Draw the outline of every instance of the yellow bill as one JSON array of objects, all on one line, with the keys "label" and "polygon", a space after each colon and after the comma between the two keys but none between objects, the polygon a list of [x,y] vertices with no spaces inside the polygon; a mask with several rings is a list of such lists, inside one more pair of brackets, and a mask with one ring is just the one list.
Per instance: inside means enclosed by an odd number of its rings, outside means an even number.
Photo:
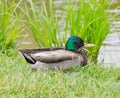
[{"label": "yellow bill", "polygon": [[96,45],[94,44],[90,44],[84,43],[84,46],[82,47],[88,48],[86,47],[90,48],[88,47],[94,47]]},{"label": "yellow bill", "polygon": [[96,45],[94,44],[88,44],[86,42],[82,48],[84,50],[90,53],[92,53],[87,49],[86,48],[94,47]]}]

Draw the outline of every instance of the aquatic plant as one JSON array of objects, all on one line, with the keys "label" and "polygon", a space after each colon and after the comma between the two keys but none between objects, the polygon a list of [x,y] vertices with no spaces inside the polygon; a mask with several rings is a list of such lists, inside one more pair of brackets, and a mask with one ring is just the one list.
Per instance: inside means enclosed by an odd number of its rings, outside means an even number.
[{"label": "aquatic plant", "polygon": [[59,20],[54,17],[54,12],[52,6],[52,0],[49,0],[50,4],[49,2],[49,14],[48,12],[45,4],[44,2],[42,6],[41,4],[41,8],[37,8],[33,2],[32,0],[29,0],[29,4],[31,9],[28,8],[30,7],[26,4],[25,3],[25,8],[23,9],[19,8],[23,11],[24,15],[25,13],[26,21],[29,27],[32,32],[33,36],[39,47],[46,47],[54,45],[55,46],[59,46],[57,45],[61,46],[60,43],[59,37],[60,37],[59,35],[60,31],[59,33],[58,21]]},{"label": "aquatic plant", "polygon": [[90,52],[90,56],[96,58],[97,55],[100,47],[105,39],[107,35],[110,31],[110,29],[112,25],[112,21],[113,20],[109,21],[110,19],[109,18],[115,17],[113,16],[111,17],[111,13],[107,13],[106,11],[109,7],[110,3],[110,0],[78,0],[74,3],[76,4],[72,4],[72,2],[69,2],[68,7],[66,13],[67,11],[66,22],[66,30],[70,30],[70,35],[77,35],[82,37],[86,43],[92,43],[97,45],[89,50],[93,53],[91,54]]},{"label": "aquatic plant", "polygon": [[21,30],[21,26],[22,27],[19,23],[19,18],[20,20],[21,15],[16,12],[17,7],[18,7],[21,2],[21,0],[20,1],[16,3],[15,0],[10,1],[8,0],[0,0],[0,24],[1,22],[0,27],[0,50],[3,49],[7,49],[15,46],[14,42],[17,37],[19,34]]},{"label": "aquatic plant", "polygon": [[[25,5],[25,9],[22,9],[22,10],[26,16],[27,22],[27,23],[33,34],[35,40],[40,47],[57,46],[63,46],[63,43],[65,43],[67,38],[72,35],[77,35],[82,37],[86,43],[92,43],[97,45],[89,50],[93,53],[87,54],[92,58],[96,58],[98,54],[99,49],[110,30],[111,24],[112,26],[112,21],[109,21],[110,16],[111,14],[106,12],[106,11],[109,7],[110,1],[108,0],[95,0],[97,1],[91,0],[76,0],[73,4],[73,0],[69,0],[66,7],[64,10],[66,14],[65,19],[64,17],[65,23],[64,22],[65,25],[63,30],[61,33],[61,28],[59,25],[62,18],[63,20],[63,14],[59,14],[62,15],[56,18],[54,9],[55,5],[53,5],[52,0],[49,0],[49,6],[46,6],[44,2],[42,7],[41,5],[41,9],[37,8],[35,4],[34,4],[32,0],[29,0],[29,2],[31,10],[29,10],[27,5]],[[63,0],[63,5],[66,5],[66,4]],[[46,10],[49,9],[48,11]]]}]

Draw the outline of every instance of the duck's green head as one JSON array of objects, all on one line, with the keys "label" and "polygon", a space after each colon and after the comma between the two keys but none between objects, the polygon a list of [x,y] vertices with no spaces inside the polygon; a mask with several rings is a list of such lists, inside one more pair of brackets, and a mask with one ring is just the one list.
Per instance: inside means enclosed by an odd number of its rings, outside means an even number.
[{"label": "duck's green head", "polygon": [[84,42],[83,41],[80,37],[76,36],[72,36],[69,38],[68,39],[66,43],[65,48],[66,50],[75,51],[84,46]]}]

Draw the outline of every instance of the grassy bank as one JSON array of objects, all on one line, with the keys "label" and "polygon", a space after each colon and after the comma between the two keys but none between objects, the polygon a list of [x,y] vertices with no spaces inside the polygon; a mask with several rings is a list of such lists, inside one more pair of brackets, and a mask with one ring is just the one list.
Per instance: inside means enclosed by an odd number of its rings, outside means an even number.
[{"label": "grassy bank", "polygon": [[[95,53],[95,57],[97,54],[100,46],[102,42],[106,36],[109,31],[110,25],[108,19],[108,14],[104,12],[107,6],[108,2],[100,3],[92,2],[87,2],[87,3],[83,1],[76,11],[76,6],[79,3],[73,3],[73,6],[69,1],[66,13],[64,33],[62,35],[59,27],[59,23],[62,17],[62,16],[57,20],[54,15],[53,5],[52,4],[52,0],[50,0],[49,5],[50,10],[47,14],[46,4],[42,6],[41,10],[38,9],[31,0],[28,0],[28,4],[31,9],[29,10],[27,4],[24,5],[21,0],[16,4],[14,0],[10,2],[7,0],[0,0],[0,23],[1,21],[0,30],[0,98],[4,97],[9,98],[27,97],[36,98],[42,97],[45,98],[71,98],[82,97],[95,98],[93,97],[100,98],[108,97],[115,98],[120,97],[120,69],[111,68],[107,68],[100,65],[97,65],[93,63],[88,63],[86,67],[81,67],[73,68],[64,72],[58,71],[45,71],[37,70],[39,71],[32,70],[22,57],[22,56],[18,54],[18,50],[13,50],[9,49],[14,45],[15,40],[19,34],[22,29],[22,26],[20,22],[21,19],[26,19],[21,21],[28,25],[33,34],[34,38],[36,42],[40,47],[57,46],[62,46],[65,42],[67,38],[67,34],[69,35],[77,35],[82,37],[86,42],[91,43],[95,43],[96,45],[92,52]],[[19,10],[19,15],[16,10],[16,9]],[[20,6],[21,2],[24,6]],[[22,15],[27,17],[23,18]],[[96,0],[100,2],[100,0]],[[93,10],[94,8],[95,6],[95,10]]]},{"label": "grassy bank", "polygon": [[[12,53],[7,56],[5,55],[0,52],[0,98],[5,97],[9,98],[14,97],[12,98],[25,97],[37,97],[37,98],[41,97],[46,98],[50,97],[63,98],[74,98],[78,97],[97,98],[105,98],[107,97],[112,98],[116,98],[120,97],[120,92],[119,94],[120,88],[120,69],[108,68],[103,67],[99,65],[98,67],[96,64],[89,64],[85,67],[80,67],[71,69],[65,72],[55,71],[56,72],[48,71],[37,71],[31,70],[28,64],[23,59],[22,60],[20,54],[18,57],[15,53],[13,56],[13,51],[10,52]],[[11,54],[12,56],[13,57],[9,57]]]}]

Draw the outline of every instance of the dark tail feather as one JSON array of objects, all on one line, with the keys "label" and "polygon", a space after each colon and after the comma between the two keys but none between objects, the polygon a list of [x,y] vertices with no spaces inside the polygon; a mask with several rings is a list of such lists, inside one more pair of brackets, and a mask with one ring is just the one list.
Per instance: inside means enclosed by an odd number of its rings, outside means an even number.
[{"label": "dark tail feather", "polygon": [[25,54],[25,50],[19,50],[22,54],[27,62],[31,64],[35,64],[36,62],[37,61],[33,58],[32,58],[30,54],[26,53]]}]

